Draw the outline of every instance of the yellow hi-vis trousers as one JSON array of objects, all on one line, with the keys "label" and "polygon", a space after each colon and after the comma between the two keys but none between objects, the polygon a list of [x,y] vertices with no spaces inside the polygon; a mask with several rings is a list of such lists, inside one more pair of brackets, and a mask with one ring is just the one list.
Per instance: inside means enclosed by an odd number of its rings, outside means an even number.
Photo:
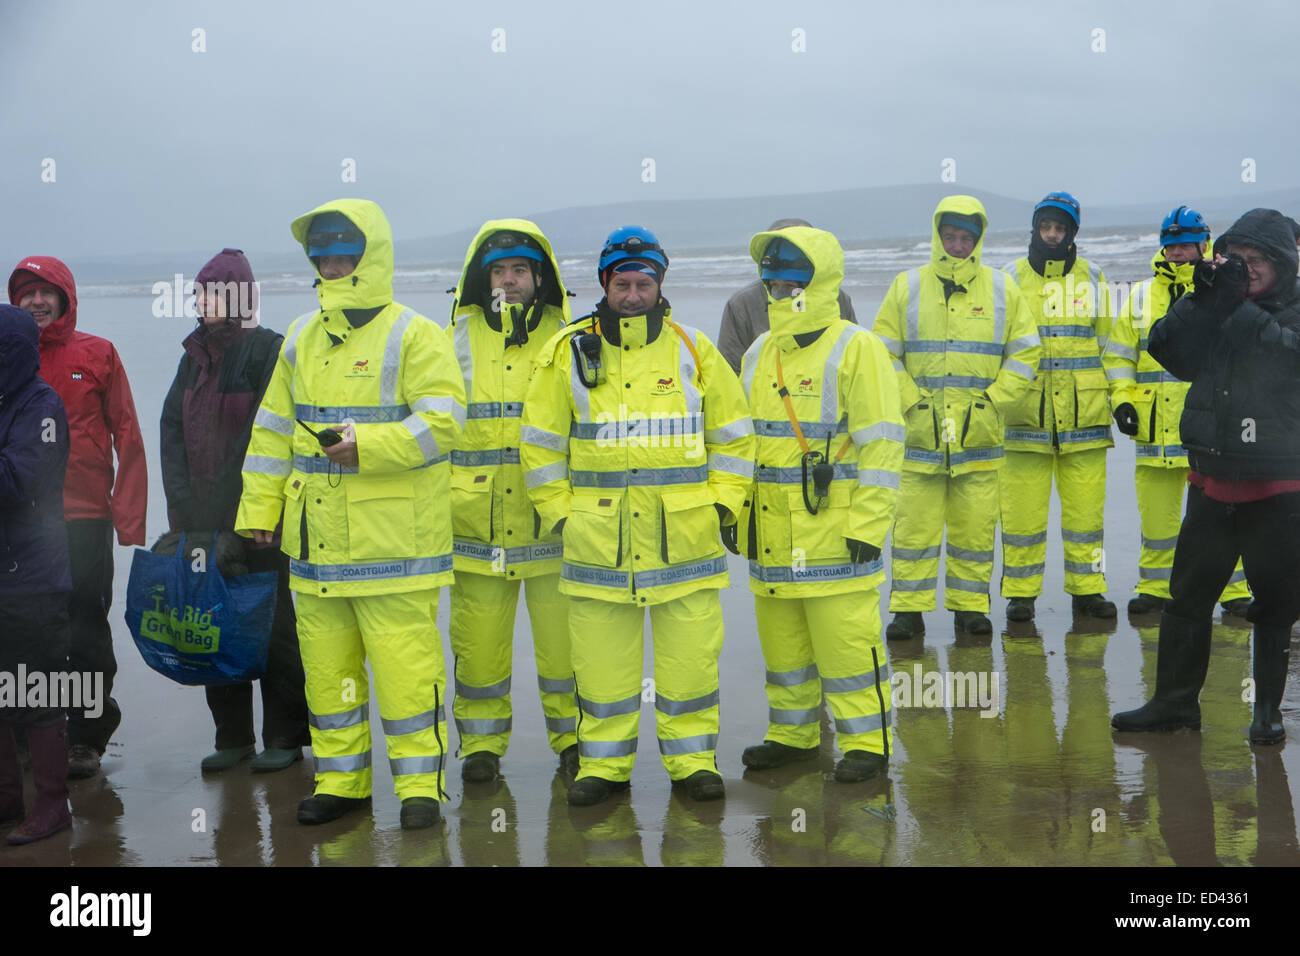
[{"label": "yellow hi-vis trousers", "polygon": [[[451,589],[450,638],[455,660],[455,699],[453,707],[462,755],[485,751],[500,755],[506,752],[512,728],[511,687],[514,625],[521,580],[458,571]],[[525,595],[532,632],[540,695],[550,747],[557,754],[577,742],[575,688],[569,648],[568,598],[559,591],[559,573],[526,578]]]},{"label": "yellow hi-vis trousers", "polygon": [[987,612],[998,514],[998,475],[996,471],[973,472],[954,477],[903,470],[891,551],[892,584],[889,607],[891,612],[919,612],[935,610],[940,549],[947,526],[947,556],[944,607],[951,610]]},{"label": "yellow hi-vis trousers", "polygon": [[[1145,467],[1140,465],[1135,468],[1135,482],[1141,529],[1141,548],[1139,558],[1139,581],[1135,589],[1136,593],[1153,595],[1167,600],[1171,599],[1170,580],[1177,541],[1182,522],[1188,470],[1184,468]],[[1251,597],[1240,559],[1220,598],[1222,602]]]},{"label": "yellow hi-vis trousers", "polygon": [[784,599],[755,595],[755,608],[758,633],[766,667],[766,694],[769,705],[769,727],[764,739],[802,749],[817,747],[820,741],[820,709],[823,692],[833,715],[840,752],[863,751],[889,756],[893,751],[890,724],[891,685],[890,673],[881,634],[881,616],[878,590],[872,590],[798,599]]},{"label": "yellow hi-vis trousers", "polygon": [[1105,593],[1106,587],[1103,571],[1103,546],[1107,448],[1099,448],[1065,454],[1007,451],[1000,478],[1003,566],[1001,592],[1004,597],[1036,597],[1042,593],[1051,486],[1054,472],[1061,506],[1061,535],[1063,543],[1066,593],[1074,595]]},{"label": "yellow hi-vis trousers", "polygon": [[298,592],[296,603],[299,640],[306,679],[305,688],[315,767],[315,792],[353,798],[369,796],[372,790],[371,745],[366,659],[370,661],[397,797],[446,797],[441,785],[447,736],[444,708],[446,689],[442,645],[436,622],[438,592],[437,588],[391,594],[328,598]]},{"label": "yellow hi-vis trousers", "polygon": [[723,618],[717,589],[703,589],[664,603],[648,606],[653,637],[654,674],[653,693],[642,685],[645,607],[570,596],[569,622],[579,708],[578,737],[581,759],[578,779],[595,776],[612,781],[628,781],[635,762],[641,700],[654,701],[661,760],[671,779],[681,780],[700,770],[716,771],[715,753],[719,726],[719,686],[717,664],[723,641]]}]

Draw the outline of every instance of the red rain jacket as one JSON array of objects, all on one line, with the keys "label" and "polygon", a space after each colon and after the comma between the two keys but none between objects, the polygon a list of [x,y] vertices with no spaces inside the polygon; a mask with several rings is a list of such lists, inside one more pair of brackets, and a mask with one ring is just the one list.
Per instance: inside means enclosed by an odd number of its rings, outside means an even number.
[{"label": "red rain jacket", "polygon": [[[75,283],[69,268],[57,258],[44,256],[24,257],[9,278],[9,300],[17,306],[16,290],[36,277],[61,289],[68,303],[65,314],[41,331],[39,342],[40,376],[58,392],[65,406],[70,432],[70,450],[64,492],[64,518],[69,519],[112,519],[120,545],[144,545],[148,481],[144,446],[127,377],[115,347],[106,339],[76,330],[77,300]],[[115,481],[114,449],[118,465]]]}]

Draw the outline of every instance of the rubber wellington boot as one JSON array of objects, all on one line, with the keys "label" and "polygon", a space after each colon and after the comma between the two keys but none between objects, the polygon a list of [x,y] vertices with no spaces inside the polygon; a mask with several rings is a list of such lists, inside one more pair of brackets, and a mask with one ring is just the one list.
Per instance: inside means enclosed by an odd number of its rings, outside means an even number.
[{"label": "rubber wellington boot", "polygon": [[746,748],[742,754],[742,761],[749,770],[764,770],[776,768],[795,762],[817,759],[820,748],[795,748],[775,741],[765,740],[760,744]]},{"label": "rubber wellington boot", "polygon": [[1006,612],[1007,621],[1021,622],[1033,620],[1035,616],[1035,597],[1013,597],[1009,600]]},{"label": "rubber wellington boot", "polygon": [[20,825],[8,834],[7,842],[13,845],[20,845],[43,839],[71,826],[72,820],[68,804],[67,775],[68,751],[65,716],[60,713],[54,722],[41,727],[27,727],[27,735],[32,758],[37,797],[36,804]]},{"label": "rubber wellington boot", "polygon": [[1112,715],[1112,728],[1122,732],[1173,731],[1183,729],[1200,730],[1201,718],[1198,697],[1207,673],[1211,646],[1211,621],[1194,622],[1174,616],[1166,611],[1161,616],[1157,657],[1156,690],[1151,700],[1141,708]]},{"label": "rubber wellington boot", "polygon": [[629,781],[612,781],[593,776],[579,779],[568,789],[567,800],[570,806],[591,806],[601,803],[614,793],[622,792],[628,790],[630,786]]},{"label": "rubber wellington boot", "polygon": [[1254,716],[1249,733],[1251,743],[1261,745],[1281,744],[1286,739],[1280,707],[1286,685],[1290,646],[1291,629],[1289,625],[1266,625],[1256,624],[1254,634],[1253,671],[1255,686]]},{"label": "rubber wellington boot", "polygon": [[905,640],[925,635],[925,627],[922,612],[897,612],[893,621],[886,627],[886,640]]},{"label": "rubber wellington boot", "polygon": [[15,737],[9,724],[0,721],[0,825],[20,821],[24,815],[23,783],[22,770]]},{"label": "rubber wellington boot", "polygon": [[1134,615],[1141,615],[1150,614],[1162,611],[1169,603],[1167,599],[1141,592],[1128,603],[1128,613]]}]

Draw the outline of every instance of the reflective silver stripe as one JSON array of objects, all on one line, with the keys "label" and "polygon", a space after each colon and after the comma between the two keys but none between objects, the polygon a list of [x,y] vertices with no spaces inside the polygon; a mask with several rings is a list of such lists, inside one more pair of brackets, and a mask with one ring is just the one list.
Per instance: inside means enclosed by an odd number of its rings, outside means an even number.
[{"label": "reflective silver stripe", "polygon": [[980,563],[993,561],[994,555],[994,550],[974,550],[956,547],[949,541],[946,546],[947,555],[952,558]]},{"label": "reflective silver stripe", "polygon": [[544,678],[539,675],[538,680],[538,686],[540,691],[544,693],[555,693],[566,694],[575,692],[575,679],[572,677],[561,679]]},{"label": "reflective silver stripe", "polygon": [[1229,580],[1229,584],[1245,582],[1246,578],[1244,569],[1239,569],[1234,571]]},{"label": "reflective silver stripe", "polygon": [[905,372],[905,367],[900,360],[896,359],[891,360],[891,364],[895,372]]},{"label": "reflective silver stripe", "polygon": [[558,734],[575,733],[577,724],[576,717],[571,716],[562,718],[544,717],[546,729],[550,732]]},{"label": "reflective silver stripe", "polygon": [[850,434],[855,444],[861,446],[875,440],[885,439],[901,443],[905,441],[906,431],[904,426],[886,422],[882,422],[859,429]]},{"label": "reflective silver stripe", "polygon": [[880,487],[898,490],[900,486],[900,476],[898,472],[881,469],[860,470],[858,476],[858,483],[860,487]]},{"label": "reflective silver stripe", "polygon": [[360,754],[335,757],[326,757],[314,756],[314,770],[316,774],[335,772],[340,773],[349,773],[363,771],[371,766],[371,751],[368,750]]},{"label": "reflective silver stripe", "polygon": [[908,303],[906,313],[906,337],[909,345],[919,339],[919,313],[920,273],[919,269],[907,270],[906,278],[908,289]]},{"label": "reflective silver stripe", "polygon": [[949,454],[949,463],[951,467],[971,461],[993,460],[1004,458],[1004,449],[1001,445],[993,448],[984,448],[968,450],[960,452],[953,452]]},{"label": "reflective silver stripe", "polygon": [[1062,528],[1061,532],[1063,541],[1068,542],[1081,544],[1102,542],[1104,537],[1104,530],[1098,530],[1090,532],[1082,532],[1070,530]]},{"label": "reflective silver stripe", "polygon": [[1019,260],[1015,260],[1001,267],[1001,271],[1008,275],[1009,277],[1018,282],[1018,264]]},{"label": "reflective silver stripe", "polygon": [[1006,442],[1025,442],[1041,444],[1051,444],[1052,433],[1046,430],[1020,429],[1005,429],[1004,438]]},{"label": "reflective silver stripe", "polygon": [[286,477],[292,473],[292,464],[288,461],[270,456],[249,454],[245,458],[242,471],[250,473]]},{"label": "reflective silver stripe", "polygon": [[679,701],[675,701],[665,697],[661,694],[656,694],[655,709],[666,715],[673,716],[705,710],[719,705],[719,691],[715,690],[707,694],[696,698]]},{"label": "reflective silver stripe", "polygon": [[1064,561],[1064,567],[1066,572],[1082,575],[1101,574],[1100,569],[1093,567],[1090,563],[1080,562]]},{"label": "reflective silver stripe", "polygon": [[[846,693],[868,689],[877,685],[877,675],[873,670],[862,674],[838,678],[822,677],[822,688],[824,693]],[[880,683],[886,687],[890,681],[890,673],[887,665],[880,668]]]},{"label": "reflective silver stripe", "polygon": [[482,687],[477,687],[465,684],[457,677],[455,681],[455,688],[456,696],[465,699],[476,699],[480,700],[501,698],[510,693],[512,677],[508,675],[506,678],[494,684]]},{"label": "reflective silver stripe", "polygon": [[389,758],[391,772],[394,777],[417,774],[435,774],[442,770],[443,764],[443,757],[439,756]]},{"label": "reflective silver stripe", "polygon": [[[943,376],[917,376],[913,379],[919,387],[928,388],[934,390],[945,388],[972,388],[985,389],[994,382],[994,378],[975,376],[941,375]],[[1011,366],[1013,362],[1009,361],[1004,363],[1004,367]]]},{"label": "reflective silver stripe", "polygon": [[1067,369],[1074,370],[1097,369],[1102,368],[1101,356],[1085,356],[1073,358],[1057,358],[1041,357],[1039,363],[1038,370],[1052,370]]},{"label": "reflective silver stripe", "polygon": [[465,719],[457,718],[455,722],[458,732],[462,735],[483,736],[505,734],[510,732],[512,728],[512,718],[484,719]]},{"label": "reflective silver stripe", "polygon": [[631,740],[617,741],[605,741],[579,740],[579,756],[595,759],[617,758],[631,755],[636,752],[637,740],[634,736]]},{"label": "reflective silver stripe", "polygon": [[380,405],[396,405],[396,394],[400,369],[403,335],[417,313],[407,309],[401,312],[391,328],[386,341],[380,385]]},{"label": "reflective silver stripe", "polygon": [[635,579],[636,587],[649,588],[668,585],[726,574],[728,569],[725,556],[720,555],[715,558],[653,570],[636,572]]},{"label": "reflective silver stripe", "polygon": [[466,418],[466,408],[450,396],[424,396],[413,401],[410,406],[412,412],[431,412],[451,414],[453,418],[463,429]]},{"label": "reflective silver stripe", "polygon": [[894,590],[903,591],[923,591],[936,589],[937,585],[937,577],[931,577],[927,578],[910,580],[905,580],[894,578],[892,582],[892,586]]},{"label": "reflective silver stripe", "polygon": [[751,392],[758,356],[769,333],[765,331],[751,344],[742,357],[742,383],[746,400],[752,404]]},{"label": "reflective silver stripe", "polygon": [[439,457],[439,450],[437,442],[430,427],[419,415],[414,414],[404,419],[401,423],[415,439],[425,462],[430,462]]},{"label": "reflective silver stripe", "polygon": [[893,357],[901,356],[904,351],[902,343],[892,338],[885,336],[878,332],[873,332],[886,347]]},{"label": "reflective silver stripe", "polygon": [[1003,368],[1008,369],[1032,381],[1036,376],[1036,371],[1032,366],[1015,359],[1008,359],[1003,362]]},{"label": "reflective silver stripe", "polygon": [[1168,445],[1164,446],[1144,444],[1138,444],[1136,450],[1137,457],[1160,457],[1183,458],[1187,457],[1187,451],[1180,445]]},{"label": "reflective silver stripe", "polygon": [[915,561],[938,558],[941,552],[939,545],[918,549],[891,547],[891,556],[896,560]]},{"label": "reflective silver stripe", "polygon": [[295,365],[296,359],[296,342],[301,333],[318,312],[308,312],[295,319],[285,339],[282,350],[282,355],[291,366]]},{"label": "reflective silver stripe", "polygon": [[[795,437],[793,423],[787,419],[780,421],[761,419],[754,419],[755,432],[764,437]],[[800,427],[807,439],[832,437],[838,434],[846,433],[847,429],[844,423],[808,422],[800,421]]]},{"label": "reflective silver stripe", "polygon": [[718,734],[705,734],[675,739],[659,738],[659,750],[663,756],[678,756],[716,750]]},{"label": "reflective silver stripe", "polygon": [[561,566],[561,577],[565,580],[569,580],[582,584],[617,589],[626,589],[629,583],[628,572],[595,567],[588,567],[564,562]]},{"label": "reflective silver stripe", "polygon": [[867,331],[858,325],[842,327],[825,361],[823,372],[821,402],[822,406],[821,417],[822,421],[828,423],[839,421],[838,406],[838,369],[848,342],[856,335]]},{"label": "reflective silver stripe", "polygon": [[949,574],[945,575],[945,584],[946,588],[982,594],[988,593],[988,582],[978,581],[959,577]]},{"label": "reflective silver stripe", "polygon": [[453,571],[453,561],[451,553],[440,556],[365,563],[330,565],[321,565],[290,558],[290,573],[294,576],[320,582],[340,582],[405,578]]},{"label": "reflective silver stripe", "polygon": [[1141,384],[1150,383],[1169,382],[1176,383],[1184,381],[1167,371],[1162,369],[1155,371],[1137,372],[1136,377],[1136,381]]},{"label": "reflective silver stripe", "polygon": [[717,428],[705,431],[705,439],[708,444],[725,444],[755,433],[752,418],[743,418]]},{"label": "reflective silver stripe", "polygon": [[1107,346],[1107,352],[1133,362],[1137,362],[1139,357],[1136,349],[1128,345],[1117,342],[1111,339]]},{"label": "reflective silver stripe", "polygon": [[413,733],[433,727],[445,720],[444,708],[440,705],[436,710],[431,710],[410,717],[395,719],[380,718],[386,735],[395,736]]},{"label": "reflective silver stripe", "polygon": [[819,710],[815,708],[805,709],[791,709],[769,708],[769,724],[798,726],[818,723],[820,718]]},{"label": "reflective silver stripe", "polygon": [[505,464],[520,464],[519,450],[514,448],[504,449],[453,450],[450,455],[451,464],[458,467],[482,467]]},{"label": "reflective silver stripe", "polygon": [[944,459],[944,451],[928,451],[907,447],[904,453],[904,461],[916,461],[933,464],[942,464]]},{"label": "reflective silver stripe", "polygon": [[1016,578],[1032,577],[1042,575],[1045,571],[1045,563],[1039,562],[1039,563],[1028,565],[1013,565],[1008,563],[1004,564],[1003,574],[1007,577]]},{"label": "reflective silver stripe", "polygon": [[411,408],[404,404],[381,406],[333,406],[325,407],[308,404],[295,404],[295,416],[309,423],[338,424],[346,422],[365,423],[384,423],[399,422],[410,414]]},{"label": "reflective silver stripe", "polygon": [[569,445],[569,437],[565,435],[560,435],[535,426],[522,426],[521,431],[521,442],[527,444],[547,449],[561,453],[567,453]]},{"label": "reflective silver stripe", "polygon": [[710,472],[717,471],[733,474],[751,481],[754,473],[754,466],[751,460],[711,452],[707,457],[707,466]]},{"label": "reflective silver stripe", "polygon": [[567,460],[536,468],[525,473],[525,483],[530,488],[536,488],[553,481],[565,479],[568,475],[568,465]]},{"label": "reflective silver stripe", "polygon": [[[527,562],[544,561],[562,557],[562,543],[557,541],[551,543],[509,548],[504,551],[506,565],[515,565]],[[493,546],[460,538],[453,538],[453,555],[483,561],[494,561],[503,553],[499,546]]]},{"label": "reflective silver stripe", "polygon": [[468,319],[470,314],[456,317],[467,321],[457,321],[454,328],[453,337],[454,346],[459,365],[463,374],[467,399],[472,395],[473,361]]},{"label": "reflective silver stripe", "polygon": [[[569,351],[571,374],[570,389],[575,407],[576,422],[589,422],[591,418],[589,389],[583,382],[578,363],[574,360],[571,347]],[[565,340],[572,345],[572,335]]]},{"label": "reflective silver stripe", "polygon": [[1005,334],[1006,314],[1006,286],[1010,278],[1003,272],[994,272],[993,290],[994,312],[993,340],[994,344],[1002,342]]},{"label": "reflective silver stripe", "polygon": [[1127,367],[1114,367],[1104,369],[1108,381],[1118,381],[1125,380],[1134,381],[1134,374],[1131,368]]},{"label": "reflective silver stripe", "polygon": [[1139,566],[1139,575],[1141,579],[1154,580],[1170,580],[1172,572],[1172,568],[1150,568]]},{"label": "reflective silver stripe", "polygon": [[689,414],[667,413],[654,417],[622,417],[615,419],[608,413],[601,412],[596,422],[570,422],[569,439],[574,439],[610,443],[616,441],[641,440],[658,437],[661,445],[667,447],[666,439],[703,433],[703,414],[698,412]]},{"label": "reflective silver stripe", "polygon": [[1033,534],[1012,534],[1004,531],[1001,536],[1002,542],[1004,546],[1022,547],[1030,547],[1046,543],[1047,532],[1045,531]]},{"label": "reflective silver stripe", "polygon": [[1178,539],[1177,535],[1171,537],[1159,539],[1149,538],[1144,535],[1141,539],[1142,547],[1152,550],[1171,550],[1175,549]]},{"label": "reflective silver stripe", "polygon": [[663,468],[640,468],[624,471],[609,471],[571,470],[568,475],[574,488],[620,488],[632,486],[705,483],[708,479],[709,465],[703,464],[698,466]]},{"label": "reflective silver stripe", "polygon": [[[801,484],[804,479],[804,469],[800,467],[779,468],[775,467],[764,466],[757,469],[754,476],[757,481],[764,483]],[[834,479],[856,479],[858,475],[858,470],[856,462],[841,462],[834,465]]]},{"label": "reflective silver stripe", "polygon": [[296,426],[293,420],[279,415],[264,407],[260,407],[254,419],[254,424],[286,436],[292,436]]},{"label": "reflective silver stripe", "polygon": [[[679,364],[679,372],[681,380],[687,415],[698,414],[701,408],[701,396],[695,383],[696,369],[695,357],[690,348],[678,336]],[[697,348],[700,334],[699,329],[680,323],[676,323]]]},{"label": "reflective silver stripe", "polygon": [[885,723],[884,714],[877,714],[850,718],[836,718],[835,722],[837,734],[862,734],[883,730]]},{"label": "reflective silver stripe", "polygon": [[909,343],[909,350],[914,353],[959,353],[998,356],[1002,354],[1004,346],[997,342],[992,342],[968,340],[956,340],[940,339],[938,340],[918,340]]},{"label": "reflective silver stripe", "polygon": [[368,701],[347,711],[331,714],[321,715],[308,711],[308,722],[310,726],[323,731],[336,730],[359,725],[365,723],[368,718]]},{"label": "reflective silver stripe", "polygon": [[501,402],[469,402],[466,411],[467,419],[476,420],[494,419],[503,417],[503,407]]},{"label": "reflective silver stripe", "polygon": [[591,701],[578,694],[578,703],[583,712],[593,717],[604,719],[636,713],[640,710],[641,696],[639,692],[630,697],[615,701],[606,703]]},{"label": "reflective silver stripe", "polygon": [[[1039,325],[1039,342],[1035,342],[1030,338],[1024,338],[1016,341],[1022,348],[1034,344],[1041,344],[1041,337],[1045,336],[1052,337],[1063,337],[1094,338],[1094,329],[1087,325]],[[1009,347],[1010,351],[1018,351]]]},{"label": "reflective silver stripe", "polygon": [[844,580],[870,577],[883,571],[883,560],[878,559],[862,563],[808,562],[797,565],[764,566],[754,559],[749,562],[750,578],[766,583],[817,582]]},{"label": "reflective silver stripe", "polygon": [[360,469],[356,466],[348,466],[337,464],[328,458],[318,454],[313,456],[294,454],[292,462],[293,469],[311,474],[358,474]]},{"label": "reflective silver stripe", "polygon": [[1009,358],[1024,349],[1036,346],[1041,346],[1041,339],[1037,336],[1031,335],[1019,338],[1008,343],[1002,351],[1003,356]]},{"label": "reflective silver stripe", "polygon": [[818,669],[815,663],[797,669],[777,672],[767,669],[765,678],[767,683],[775,686],[790,687],[796,686],[818,677]]}]

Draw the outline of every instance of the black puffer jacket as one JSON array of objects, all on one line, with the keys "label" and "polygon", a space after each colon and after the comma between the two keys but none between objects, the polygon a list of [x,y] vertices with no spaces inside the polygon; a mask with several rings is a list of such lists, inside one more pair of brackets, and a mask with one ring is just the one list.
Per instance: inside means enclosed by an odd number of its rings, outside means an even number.
[{"label": "black puffer jacket", "polygon": [[1199,292],[1181,298],[1151,330],[1149,353],[1176,377],[1191,382],[1180,426],[1191,469],[1207,476],[1228,479],[1300,479],[1300,282],[1297,278],[1296,234],[1291,220],[1275,210],[1255,209],[1242,216],[1216,243],[1216,249],[1249,245],[1266,255],[1278,276],[1272,290],[1257,300],[1246,300],[1233,307],[1215,306],[1213,298]]}]

